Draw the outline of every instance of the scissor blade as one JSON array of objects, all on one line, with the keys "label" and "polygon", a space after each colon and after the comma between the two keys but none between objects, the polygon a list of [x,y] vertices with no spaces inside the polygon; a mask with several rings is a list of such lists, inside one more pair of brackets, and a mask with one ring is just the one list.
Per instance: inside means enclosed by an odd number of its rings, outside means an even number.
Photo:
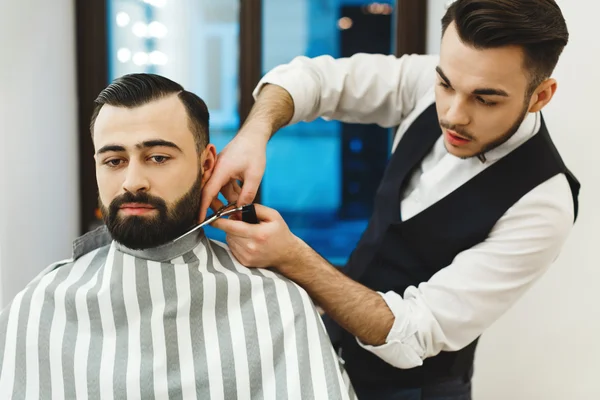
[{"label": "scissor blade", "polygon": [[175,242],[198,230],[203,227],[213,222],[218,218],[218,215],[213,215],[204,221],[172,241]]},{"label": "scissor blade", "polygon": [[238,212],[242,211],[244,207],[243,206],[221,212],[221,211],[214,214],[210,217],[206,219],[201,223],[190,230],[172,241],[175,242],[205,226],[213,222],[219,218]]}]

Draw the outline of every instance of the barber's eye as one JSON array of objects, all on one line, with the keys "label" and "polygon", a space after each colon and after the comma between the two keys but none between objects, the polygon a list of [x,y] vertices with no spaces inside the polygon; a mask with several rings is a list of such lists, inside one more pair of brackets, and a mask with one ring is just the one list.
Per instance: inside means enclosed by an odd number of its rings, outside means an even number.
[{"label": "barber's eye", "polygon": [[158,164],[162,164],[169,160],[169,157],[163,156],[162,156],[156,155],[158,156],[153,156],[150,158],[154,163]]},{"label": "barber's eye", "polygon": [[480,97],[477,97],[477,101],[481,104],[487,106],[493,106],[497,103],[493,102],[487,101],[484,99]]}]

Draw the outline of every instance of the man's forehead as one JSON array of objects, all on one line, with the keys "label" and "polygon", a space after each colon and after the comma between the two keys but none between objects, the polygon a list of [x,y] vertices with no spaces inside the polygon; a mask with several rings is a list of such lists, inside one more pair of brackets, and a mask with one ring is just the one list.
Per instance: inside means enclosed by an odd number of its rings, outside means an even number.
[{"label": "man's forehead", "polygon": [[167,124],[185,124],[187,121],[187,114],[184,106],[177,96],[168,96],[168,97],[157,99],[141,105],[133,107],[116,106],[105,104],[101,109],[96,121],[96,128],[112,127],[116,125],[142,123]]},{"label": "man's forehead", "polygon": [[177,142],[193,142],[192,134],[189,127],[187,114],[184,106],[176,96],[172,96],[147,103],[140,106],[131,108],[116,106],[104,105],[100,111],[94,125],[94,141],[97,146],[101,142],[120,140],[124,142],[137,142],[145,140],[149,137]]},{"label": "man's forehead", "polygon": [[527,76],[524,67],[524,54],[522,48],[515,46],[507,46],[496,48],[479,49],[462,42],[453,26],[450,25],[442,41],[440,56],[440,68],[453,83],[463,82],[467,85],[484,86],[501,86],[505,88],[515,88],[527,85]]}]

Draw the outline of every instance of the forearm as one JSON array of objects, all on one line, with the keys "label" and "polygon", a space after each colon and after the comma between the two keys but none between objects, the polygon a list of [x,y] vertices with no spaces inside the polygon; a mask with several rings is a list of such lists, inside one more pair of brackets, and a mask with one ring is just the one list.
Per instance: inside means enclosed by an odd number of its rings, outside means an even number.
[{"label": "forearm", "polygon": [[256,101],[243,125],[258,124],[266,129],[246,130],[242,129],[241,132],[250,132],[247,134],[262,135],[261,139],[268,141],[273,134],[290,122],[294,113],[294,104],[291,96],[286,90],[279,86],[271,84],[264,86],[257,97]]},{"label": "forearm", "polygon": [[279,266],[278,270],[284,275],[304,288],[317,304],[342,327],[354,335],[364,343],[376,346],[384,344],[394,322],[394,316],[381,296],[376,292],[352,280],[339,271],[306,245],[303,245],[290,262]]}]

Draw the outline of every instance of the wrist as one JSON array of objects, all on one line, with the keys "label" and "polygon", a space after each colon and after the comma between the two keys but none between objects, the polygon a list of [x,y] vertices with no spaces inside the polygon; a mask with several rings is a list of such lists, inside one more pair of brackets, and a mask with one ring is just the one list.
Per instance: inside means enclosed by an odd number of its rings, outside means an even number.
[{"label": "wrist", "polygon": [[260,132],[267,136],[263,136],[267,141],[280,129],[288,124],[292,119],[294,112],[294,103],[290,93],[282,87],[274,84],[266,84],[260,91],[256,99],[256,101],[247,119],[248,124],[259,125],[261,128]]},{"label": "wrist", "polygon": [[303,264],[309,264],[303,261],[305,257],[304,256],[309,249],[308,245],[295,235],[294,234],[285,254],[285,257],[280,261],[276,267],[284,276],[294,275],[294,273],[303,270],[304,270],[310,266]]},{"label": "wrist", "polygon": [[274,127],[274,122],[263,116],[249,116],[244,125],[237,135],[239,137],[246,138],[255,143],[259,143],[262,145],[266,146],[273,133]]}]

